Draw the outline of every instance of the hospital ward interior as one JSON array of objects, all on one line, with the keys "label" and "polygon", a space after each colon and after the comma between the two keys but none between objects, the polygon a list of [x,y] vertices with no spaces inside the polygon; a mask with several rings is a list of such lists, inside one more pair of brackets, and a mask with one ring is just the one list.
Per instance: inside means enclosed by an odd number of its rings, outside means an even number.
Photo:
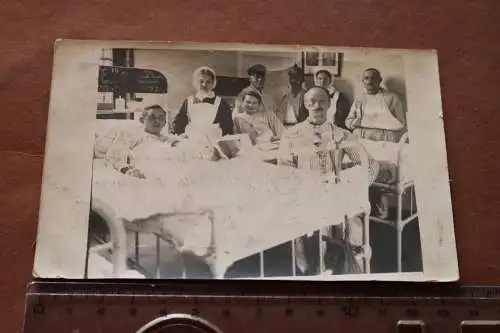
[{"label": "hospital ward interior", "polygon": [[[417,201],[409,154],[411,141],[406,115],[417,111],[407,106],[403,60],[397,56],[328,52],[319,50],[287,51],[230,51],[123,49],[102,49],[97,96],[93,174],[85,278],[122,277],[145,278],[332,279],[341,275],[413,272],[422,272],[422,262]],[[180,184],[180,179],[185,179],[187,195],[179,194],[171,184]]]}]

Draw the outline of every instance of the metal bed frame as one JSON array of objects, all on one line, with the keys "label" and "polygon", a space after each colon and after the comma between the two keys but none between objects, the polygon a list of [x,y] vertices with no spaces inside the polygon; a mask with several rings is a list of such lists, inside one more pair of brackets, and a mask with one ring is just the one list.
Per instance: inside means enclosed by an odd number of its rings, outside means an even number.
[{"label": "metal bed frame", "polygon": [[[405,145],[409,143],[408,133],[404,133],[399,142],[400,148],[398,151],[396,174],[396,180],[393,184],[389,184],[378,182],[374,182],[371,186],[378,189],[387,190],[390,194],[395,194],[397,198],[396,213],[396,220],[387,219],[383,219],[376,216],[370,216],[370,221],[372,221],[390,226],[396,229],[397,236],[397,272],[402,272],[402,235],[405,227],[418,216],[416,204],[414,204],[415,194],[414,184],[413,180],[402,180],[400,176],[399,167],[402,158],[401,153],[403,145]],[[409,195],[409,204],[410,208],[407,216],[403,217],[403,210],[404,206],[403,197]]]},{"label": "metal bed frame", "polygon": [[[98,199],[92,197],[91,204],[91,211],[100,216],[105,223],[109,232],[109,239],[92,233],[92,221],[89,221],[89,237],[96,245],[88,248],[87,252],[101,253],[106,250],[111,256],[111,262],[113,269],[113,278],[119,278],[121,273],[128,269],[135,269],[147,278],[161,278],[160,266],[161,260],[161,247],[162,243],[166,243],[171,247],[176,248],[176,244],[172,243],[172,240],[166,238],[159,233],[147,232],[155,236],[155,271],[151,272],[141,265],[140,256],[140,236],[141,232],[134,231],[134,252],[133,256],[128,256],[127,251],[127,231],[125,227],[125,221],[115,215],[113,209]],[[357,248],[355,252],[363,254],[362,273],[369,274],[371,270],[370,262],[372,254],[369,237],[370,233],[370,206],[368,203],[368,209],[353,216],[363,216],[363,246],[355,246],[351,245],[349,239],[348,216],[345,216],[345,219],[340,225],[342,229],[342,236],[340,242],[348,248],[352,249]],[[360,152],[361,162],[361,166],[368,177],[368,158],[359,144],[355,143],[348,143],[343,149],[348,148],[352,148],[356,149]],[[296,276],[296,251],[295,240],[291,240],[292,246],[292,276]],[[337,241],[323,234],[322,230],[318,230],[319,245],[321,242]],[[264,251],[259,252],[260,262],[260,277],[264,277]],[[323,268],[324,248],[320,244],[318,253],[319,256],[320,268]],[[223,278],[223,272],[215,272],[215,278]],[[186,269],[184,265],[182,277],[186,276]],[[208,253],[208,257],[212,256],[214,253]],[[209,258],[207,258],[209,266],[211,263]],[[346,270],[348,264],[346,261]]]}]

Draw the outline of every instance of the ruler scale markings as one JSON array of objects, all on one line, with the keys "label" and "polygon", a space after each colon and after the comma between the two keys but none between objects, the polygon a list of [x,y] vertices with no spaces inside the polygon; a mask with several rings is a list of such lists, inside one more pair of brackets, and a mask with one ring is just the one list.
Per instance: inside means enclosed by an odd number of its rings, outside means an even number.
[{"label": "ruler scale markings", "polygon": [[[246,331],[277,332],[272,323],[279,319],[287,332],[300,332],[307,323],[316,328],[318,332],[330,332],[335,328],[338,332],[368,329],[372,332],[388,332],[388,328],[395,331],[398,320],[422,320],[430,327],[429,332],[458,332],[460,324],[465,321],[464,328],[469,329],[479,322],[483,323],[481,328],[490,329],[484,322],[500,320],[500,299],[496,291],[488,289],[487,294],[492,297],[484,297],[485,293],[479,292],[459,294],[455,297],[449,296],[402,297],[392,296],[363,297],[359,296],[307,296],[303,292],[299,295],[254,295],[239,292],[234,295],[228,293],[216,295],[162,293],[159,295],[139,289],[119,294],[111,290],[104,294],[95,289],[88,295],[82,289],[66,294],[58,294],[54,288],[50,293],[36,292],[28,293],[27,302],[25,333],[33,333],[54,331],[69,332],[80,325],[89,329],[79,329],[83,333],[108,326],[114,332],[118,324],[113,323],[119,314],[124,314],[123,332],[131,332],[158,316],[164,316],[170,313],[179,313],[196,314],[224,328],[224,333],[230,328],[244,333]],[[481,295],[480,299],[473,303],[474,295]],[[366,326],[363,321],[371,321],[371,325]],[[306,323],[299,323],[303,319]],[[70,306],[73,310],[67,311]]]}]

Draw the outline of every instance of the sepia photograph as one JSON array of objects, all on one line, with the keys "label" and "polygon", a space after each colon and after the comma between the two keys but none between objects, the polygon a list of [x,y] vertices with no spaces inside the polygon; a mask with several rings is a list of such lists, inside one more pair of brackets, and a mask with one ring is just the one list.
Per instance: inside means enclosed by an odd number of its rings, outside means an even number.
[{"label": "sepia photograph", "polygon": [[404,50],[272,45],[82,41],[60,40],[56,44],[34,276],[50,278],[226,279],[456,281],[458,274],[436,54],[433,50]]}]

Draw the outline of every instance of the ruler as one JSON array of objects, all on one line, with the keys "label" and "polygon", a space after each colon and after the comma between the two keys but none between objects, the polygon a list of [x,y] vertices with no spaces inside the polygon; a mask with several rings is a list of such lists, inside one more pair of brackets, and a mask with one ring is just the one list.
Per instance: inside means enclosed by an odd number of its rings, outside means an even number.
[{"label": "ruler", "polygon": [[392,332],[465,333],[479,332],[483,333],[500,332],[500,287],[468,286],[433,284],[335,283],[321,282],[317,283],[224,281],[191,282],[187,281],[164,283],[67,283],[50,281],[31,284],[27,293],[24,328],[24,333],[96,333],[100,332],[141,333],[165,332],[180,333],[265,333],[298,332],[331,333],[355,332],[386,333]]}]

